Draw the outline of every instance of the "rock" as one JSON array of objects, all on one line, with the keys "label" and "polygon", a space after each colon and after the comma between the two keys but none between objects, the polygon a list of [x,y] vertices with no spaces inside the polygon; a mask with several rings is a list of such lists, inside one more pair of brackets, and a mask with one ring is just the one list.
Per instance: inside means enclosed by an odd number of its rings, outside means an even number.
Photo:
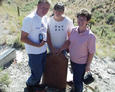
[{"label": "rock", "polygon": [[111,69],[108,69],[107,72],[109,74],[115,75],[115,70]]},{"label": "rock", "polygon": [[[115,70],[114,72],[115,68],[114,67],[115,63],[111,61],[106,61],[110,59],[105,60],[107,59],[104,60],[104,61],[97,56],[96,57],[95,56],[91,65],[91,72],[93,73],[95,80],[92,84],[88,85],[95,91],[93,91],[89,88],[86,89],[88,90],[84,89],[84,92],[109,92],[114,92],[115,88],[114,86],[115,84]],[[26,85],[25,84],[25,83],[28,78],[30,74],[30,70],[28,66],[28,57],[25,51],[26,50],[21,51],[17,50],[19,51],[16,51],[16,63],[12,63],[10,67],[4,70],[3,72],[8,72],[10,77],[11,82],[8,87],[6,86],[3,87],[6,89],[6,92],[23,92]],[[71,70],[70,72],[71,68],[69,63],[68,74],[68,79],[69,81],[72,80],[72,74]],[[67,87],[67,88],[66,92],[70,92],[71,87]]]}]

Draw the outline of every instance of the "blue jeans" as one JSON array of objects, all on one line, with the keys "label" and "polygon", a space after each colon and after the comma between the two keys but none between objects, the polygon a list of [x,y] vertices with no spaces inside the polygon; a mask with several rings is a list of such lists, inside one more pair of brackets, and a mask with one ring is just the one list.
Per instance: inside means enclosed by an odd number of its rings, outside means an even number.
[{"label": "blue jeans", "polygon": [[43,74],[46,62],[46,51],[45,53],[39,54],[28,54],[29,58],[29,64],[31,71],[31,75],[28,79],[26,83],[27,83],[27,85],[31,86],[38,85],[40,82],[42,75]]},{"label": "blue jeans", "polygon": [[86,64],[79,64],[71,62],[72,69],[73,73],[73,80],[74,84],[75,92],[82,92],[83,90],[83,79],[85,71]]}]

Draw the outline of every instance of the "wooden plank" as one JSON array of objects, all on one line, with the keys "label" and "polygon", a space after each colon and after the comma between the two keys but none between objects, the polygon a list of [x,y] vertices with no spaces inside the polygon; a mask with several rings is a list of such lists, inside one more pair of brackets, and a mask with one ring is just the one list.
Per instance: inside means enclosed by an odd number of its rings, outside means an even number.
[{"label": "wooden plank", "polygon": [[45,70],[43,78],[43,84],[44,82],[47,86],[48,84],[48,87],[60,89],[65,89],[66,88],[66,84],[67,72],[68,61],[63,54],[57,55],[49,55],[51,54],[47,55],[47,58]]},{"label": "wooden plank", "polygon": [[2,53],[1,52],[0,59],[0,67],[2,67],[6,64],[12,60],[16,58],[16,50],[12,48],[10,48],[6,50]]}]

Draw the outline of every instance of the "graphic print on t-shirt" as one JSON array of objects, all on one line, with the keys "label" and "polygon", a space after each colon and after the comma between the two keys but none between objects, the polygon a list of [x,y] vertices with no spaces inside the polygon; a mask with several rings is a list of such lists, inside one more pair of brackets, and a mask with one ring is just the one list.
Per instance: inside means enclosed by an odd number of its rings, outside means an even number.
[{"label": "graphic print on t-shirt", "polygon": [[41,24],[41,27],[44,27],[44,24]]},{"label": "graphic print on t-shirt", "polygon": [[55,31],[64,31],[63,25],[55,25]]}]

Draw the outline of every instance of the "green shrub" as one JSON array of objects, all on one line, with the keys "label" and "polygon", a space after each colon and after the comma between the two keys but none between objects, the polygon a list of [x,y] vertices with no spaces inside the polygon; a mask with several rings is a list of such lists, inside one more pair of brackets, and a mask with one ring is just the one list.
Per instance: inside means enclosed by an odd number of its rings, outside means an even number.
[{"label": "green shrub", "polygon": [[0,73],[3,69],[3,67],[0,67]]},{"label": "green shrub", "polygon": [[8,0],[8,4],[10,5],[12,1],[13,0]]},{"label": "green shrub", "polygon": [[[0,67],[0,85],[6,85],[8,86],[10,82],[9,78],[8,73],[3,73],[3,71],[2,73],[3,69],[4,68]],[[0,87],[1,90],[1,86]],[[0,92],[1,92],[1,91],[0,90]]]},{"label": "green shrub", "polygon": [[6,73],[7,74],[2,74],[0,77],[0,84],[7,85],[8,87],[9,83],[10,83],[8,74]]},{"label": "green shrub", "polygon": [[98,11],[93,12],[93,20],[94,18],[97,23],[98,23],[102,20],[104,19],[104,13],[101,12],[97,10]]},{"label": "green shrub", "polygon": [[17,49],[24,49],[25,48],[24,45],[20,40],[20,35],[18,35],[13,44],[13,47]]},{"label": "green shrub", "polygon": [[90,29],[91,28],[93,27],[91,26],[95,24],[95,19],[92,18],[89,22]]},{"label": "green shrub", "polygon": [[18,23],[20,27],[22,26],[22,22],[24,18],[24,16],[19,16],[18,19]]},{"label": "green shrub", "polygon": [[111,25],[115,23],[115,17],[114,13],[112,13],[107,16],[107,20],[106,23],[110,25]]},{"label": "green shrub", "polygon": [[91,9],[91,12],[94,12],[96,9],[103,8],[103,4],[95,6]]},{"label": "green shrub", "polygon": [[33,1],[35,2],[30,2],[26,4],[25,5],[22,9],[21,7],[21,11],[24,12],[30,11],[34,9],[34,8],[37,4],[38,0]]}]

